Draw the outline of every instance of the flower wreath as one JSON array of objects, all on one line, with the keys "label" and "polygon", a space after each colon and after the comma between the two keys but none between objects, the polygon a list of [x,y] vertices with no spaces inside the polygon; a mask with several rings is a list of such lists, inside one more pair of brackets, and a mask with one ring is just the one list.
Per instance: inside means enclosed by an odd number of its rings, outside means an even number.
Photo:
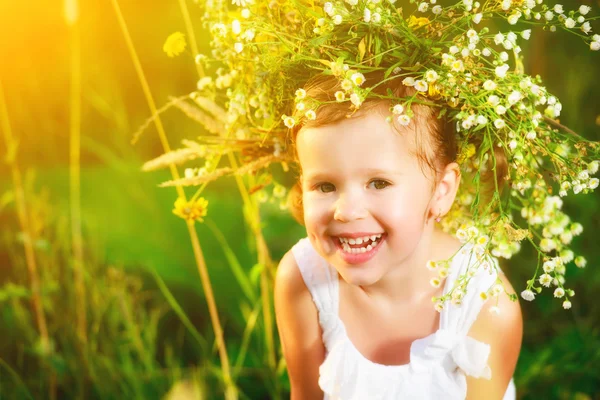
[{"label": "flower wreath", "polygon": [[[520,296],[529,301],[545,287],[554,287],[554,296],[562,299],[564,308],[570,308],[574,291],[565,287],[566,265],[586,266],[586,259],[568,248],[573,238],[582,232],[582,227],[561,210],[563,196],[590,192],[597,188],[600,144],[582,138],[556,121],[562,110],[561,102],[546,90],[539,76],[534,77],[524,74],[520,41],[530,39],[531,29],[517,29],[517,25],[539,26],[554,32],[558,27],[580,36],[593,52],[600,49],[600,35],[592,35],[588,5],[567,13],[559,3],[551,8],[541,0],[462,1],[448,6],[410,0],[411,12],[397,6],[396,0],[277,0],[265,1],[233,0],[232,5],[220,0],[206,0],[203,22],[212,35],[210,56],[196,55],[196,63],[216,72],[199,80],[196,90],[189,97],[198,107],[176,98],[172,102],[203,125],[211,135],[183,142],[187,146],[146,163],[146,169],[204,157],[204,167],[186,169],[185,178],[162,185],[201,185],[225,175],[253,173],[272,181],[267,165],[280,162],[287,171],[288,130],[316,117],[322,103],[308,97],[303,85],[317,74],[336,77],[342,89],[335,93],[336,101],[347,103],[350,111],[359,109],[364,101],[375,96],[392,100],[391,114],[401,125],[410,123],[412,103],[432,105],[456,126],[461,172],[474,179],[464,179],[452,209],[440,225],[477,254],[478,262],[467,276],[462,276],[447,295],[432,300],[439,311],[449,302],[460,305],[468,282],[478,268],[497,268],[490,256],[509,258],[520,250],[521,242],[528,241],[539,253],[537,269]],[[496,147],[507,156],[509,191],[501,192],[502,181],[495,179],[490,201],[481,205],[482,173],[496,170]],[[392,80],[413,88],[414,95],[400,99],[374,92],[374,87]],[[184,50],[184,36],[178,33],[168,39],[163,49],[171,56]],[[448,272],[449,260],[430,261],[427,266],[439,274],[431,283],[436,286]],[[220,155],[236,151],[243,166],[218,168]],[[175,207],[179,216],[203,216],[206,212],[189,212],[199,201],[193,197],[191,203]],[[485,299],[505,292],[500,280],[481,295]],[[272,197],[284,203],[285,187],[274,181]],[[509,32],[495,32],[493,20],[508,21]],[[377,72],[382,79],[371,82],[366,78]],[[517,295],[506,293],[515,301]]]}]

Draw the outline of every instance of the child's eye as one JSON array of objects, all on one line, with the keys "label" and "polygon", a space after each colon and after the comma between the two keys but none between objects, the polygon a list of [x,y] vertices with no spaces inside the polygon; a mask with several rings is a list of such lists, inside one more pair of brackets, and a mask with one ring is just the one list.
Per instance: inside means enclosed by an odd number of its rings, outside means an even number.
[{"label": "child's eye", "polygon": [[323,193],[327,193],[331,192],[335,190],[335,186],[333,184],[329,183],[323,183],[316,185],[315,189],[316,188],[319,191]]},{"label": "child's eye", "polygon": [[376,179],[369,182],[369,186],[370,184],[374,184],[374,188],[380,190],[385,188],[391,184],[386,181],[378,179]]}]

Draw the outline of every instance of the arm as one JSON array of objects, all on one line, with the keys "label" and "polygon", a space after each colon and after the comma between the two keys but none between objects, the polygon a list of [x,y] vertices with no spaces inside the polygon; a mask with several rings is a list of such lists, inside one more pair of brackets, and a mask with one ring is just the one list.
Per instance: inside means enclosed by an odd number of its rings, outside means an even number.
[{"label": "arm", "polygon": [[304,282],[292,252],[288,251],[281,260],[277,271],[275,285],[275,308],[277,324],[290,379],[292,400],[308,400],[321,399],[325,396],[318,385],[319,373],[319,368],[325,357],[325,349],[322,339],[322,334],[318,319],[317,310],[310,293]]},{"label": "arm", "polygon": [[[522,342],[523,324],[520,305],[518,301],[514,302],[510,301],[506,295],[501,294],[498,299],[498,306],[501,311],[498,315],[490,312],[490,308],[496,305],[495,297],[489,300],[483,306],[477,319],[469,331],[469,336],[491,346],[488,362],[492,372],[491,380],[473,378],[467,375],[467,400],[484,399],[501,400],[506,392],[509,382],[513,375],[515,370]],[[513,288],[504,275],[500,275],[506,289],[510,293],[514,292]]]}]

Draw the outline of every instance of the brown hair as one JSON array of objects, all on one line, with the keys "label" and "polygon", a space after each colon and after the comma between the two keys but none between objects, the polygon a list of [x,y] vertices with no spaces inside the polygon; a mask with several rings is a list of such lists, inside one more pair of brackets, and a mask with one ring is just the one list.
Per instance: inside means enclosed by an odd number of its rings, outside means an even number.
[{"label": "brown hair", "polygon": [[[370,111],[378,112],[385,107],[393,106],[391,99],[374,97],[367,98],[356,113],[350,115],[349,107],[347,102],[337,102],[335,98],[335,92],[342,90],[339,79],[333,76],[319,75],[308,82],[305,86],[308,99],[313,99],[322,104],[317,111],[315,120],[302,120],[304,124],[298,124],[289,131],[287,148],[291,151],[291,155],[300,169],[296,183],[289,193],[287,201],[289,209],[292,215],[300,224],[304,225],[304,220],[302,199],[301,168],[298,158],[296,146],[296,139],[301,129],[307,127],[313,128],[336,123],[348,118],[359,117]],[[438,172],[457,158],[457,145],[456,132],[452,123],[444,116],[439,116],[439,109],[418,103],[412,103],[411,108],[414,115],[409,126],[413,128],[416,152],[414,152],[426,176],[431,172],[436,180]],[[393,79],[374,88],[372,93],[382,96],[387,96],[391,93],[395,98],[405,98],[416,94],[415,88],[406,86]],[[366,76],[366,82],[383,82],[383,75],[378,73]],[[500,172],[504,168],[496,168],[503,178],[506,172]],[[427,133],[422,135],[421,130]]]}]

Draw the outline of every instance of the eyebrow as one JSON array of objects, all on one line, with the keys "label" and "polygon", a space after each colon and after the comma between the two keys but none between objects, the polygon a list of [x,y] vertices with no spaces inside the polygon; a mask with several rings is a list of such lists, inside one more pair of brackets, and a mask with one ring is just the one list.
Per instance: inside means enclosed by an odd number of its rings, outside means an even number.
[{"label": "eyebrow", "polygon": [[[358,171],[363,174],[368,175],[401,175],[403,174],[399,171],[388,170],[373,168],[364,168]],[[305,179],[309,181],[327,178],[331,174],[324,172],[317,172],[306,176]]]}]

